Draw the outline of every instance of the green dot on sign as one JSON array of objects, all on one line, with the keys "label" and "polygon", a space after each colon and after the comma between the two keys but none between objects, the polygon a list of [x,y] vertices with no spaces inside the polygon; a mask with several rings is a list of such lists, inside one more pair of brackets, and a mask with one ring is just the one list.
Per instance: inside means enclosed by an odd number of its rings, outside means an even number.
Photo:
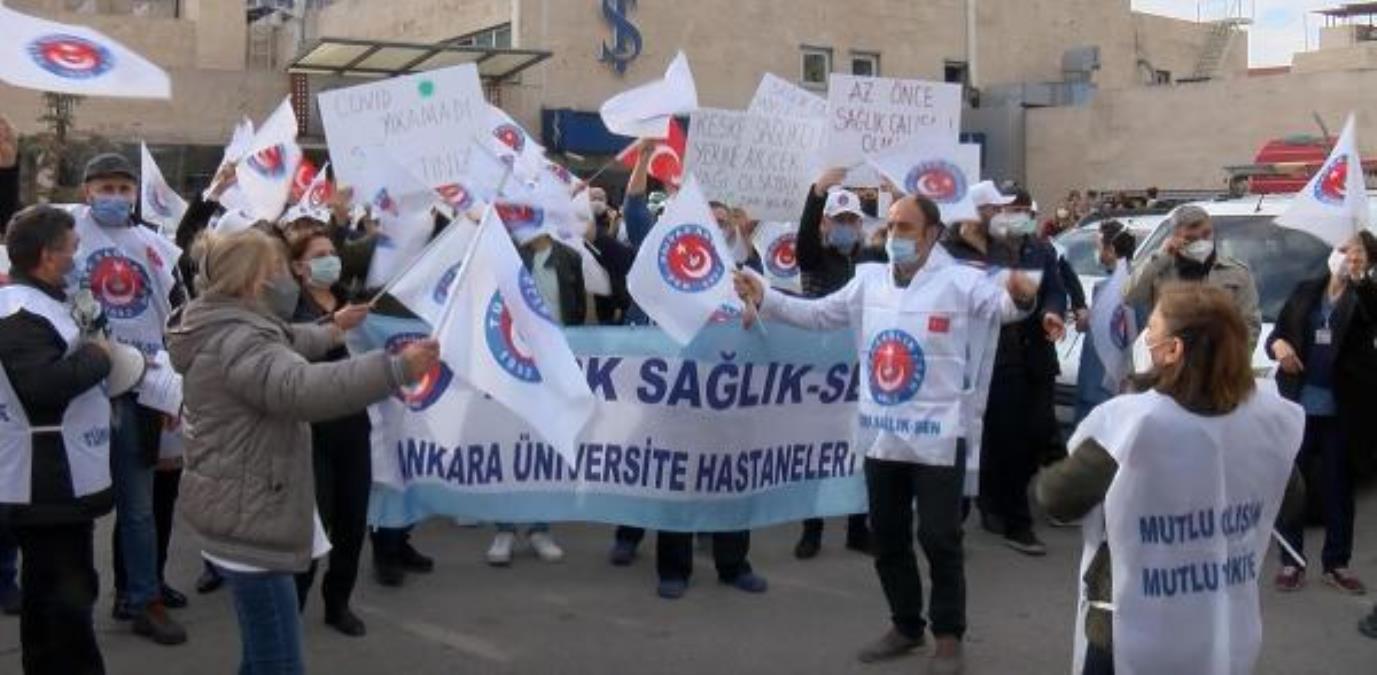
[{"label": "green dot on sign", "polygon": [[419,83],[418,89],[419,93],[423,98],[430,97],[433,93],[435,87],[433,81],[428,80],[424,80]]}]

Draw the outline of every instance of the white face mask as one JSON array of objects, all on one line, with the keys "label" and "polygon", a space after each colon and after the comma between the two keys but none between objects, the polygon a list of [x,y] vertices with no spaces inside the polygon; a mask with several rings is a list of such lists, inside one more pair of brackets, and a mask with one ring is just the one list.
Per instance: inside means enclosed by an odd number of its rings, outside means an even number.
[{"label": "white face mask", "polygon": [[1349,266],[1347,256],[1343,251],[1337,249],[1331,252],[1328,261],[1328,269],[1332,277],[1347,277],[1349,274]]},{"label": "white face mask", "polygon": [[1036,223],[1028,213],[1000,213],[993,217],[990,224],[990,232],[994,237],[1005,238],[1031,234],[1035,228]]},{"label": "white face mask", "polygon": [[1214,240],[1207,239],[1194,241],[1182,249],[1182,256],[1201,264],[1205,263],[1214,252],[1215,248]]},{"label": "white face mask", "polygon": [[1131,349],[1132,371],[1135,375],[1145,375],[1151,372],[1154,365],[1152,359],[1151,352],[1147,345],[1147,332],[1143,330],[1133,344]]}]

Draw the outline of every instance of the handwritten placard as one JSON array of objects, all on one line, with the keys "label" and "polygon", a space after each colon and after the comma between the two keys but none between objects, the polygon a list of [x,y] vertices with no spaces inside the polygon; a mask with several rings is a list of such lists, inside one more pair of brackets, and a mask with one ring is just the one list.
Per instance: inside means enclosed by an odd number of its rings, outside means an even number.
[{"label": "handwritten placard", "polygon": [[828,104],[826,99],[773,74],[767,72],[762,78],[748,108],[748,112],[759,115],[797,117],[809,119],[826,119]]},{"label": "handwritten placard", "polygon": [[818,159],[824,136],[822,121],[790,117],[766,116],[737,111],[703,108],[692,114],[686,144],[685,169],[697,177],[706,196],[746,210],[750,217],[760,220],[796,221],[801,214],[808,188],[819,169]]},{"label": "handwritten placard", "polygon": [[830,78],[824,160],[827,165],[852,167],[892,146],[918,140],[956,144],[959,138],[962,88],[958,84],[832,74]]},{"label": "handwritten placard", "polygon": [[471,63],[350,87],[320,92],[318,100],[332,162],[342,183],[360,186],[366,179],[367,163],[364,148],[383,147],[415,176],[432,188],[457,182],[465,168],[470,139],[478,138],[488,121],[488,108],[484,100],[476,67]]}]

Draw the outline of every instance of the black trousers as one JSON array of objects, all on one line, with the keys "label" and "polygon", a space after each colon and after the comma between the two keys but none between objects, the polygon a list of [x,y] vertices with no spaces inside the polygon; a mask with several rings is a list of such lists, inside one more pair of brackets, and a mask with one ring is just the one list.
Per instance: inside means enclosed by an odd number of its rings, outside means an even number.
[{"label": "black trousers", "polygon": [[[868,528],[868,515],[863,513],[850,515],[847,521],[847,533],[848,541],[866,535]],[[820,539],[824,530],[824,520],[820,518],[810,518],[803,521],[803,528],[802,537],[807,538]]]},{"label": "black trousers", "polygon": [[1115,675],[1114,660],[1112,652],[1088,643],[1083,667],[1082,675]]},{"label": "black trousers", "polygon": [[[175,507],[179,494],[181,469],[155,470],[154,477],[153,506],[157,545],[157,570],[159,582],[165,582],[165,570],[172,531],[174,524]],[[124,589],[126,577],[119,537],[118,518],[112,530],[112,544],[114,575],[116,594],[121,595]]]},{"label": "black trousers", "polygon": [[1024,366],[999,366],[994,372],[985,415],[979,481],[980,492],[979,503],[982,511],[1003,519],[1007,533],[1026,531],[1033,528],[1027,486],[1037,471],[1038,461],[1050,439],[1050,431],[1040,435],[1038,431],[1043,425],[1041,403],[1036,399],[1042,396],[1051,397],[1050,382],[1045,393],[1039,381],[1036,385]]},{"label": "black trousers", "polygon": [[[1307,490],[1319,496],[1322,509],[1325,534],[1321,557],[1323,572],[1348,567],[1352,553],[1355,517],[1354,469],[1349,452],[1348,438],[1339,419],[1332,416],[1319,417],[1307,415],[1303,443],[1297,459],[1306,480]],[[1303,534],[1304,516],[1295,521],[1278,523],[1280,532],[1298,553],[1304,555]],[[1298,565],[1284,549],[1281,553],[1283,565]]]},{"label": "black trousers", "polygon": [[[658,531],[657,536],[656,566],[658,576],[663,580],[677,579],[686,580],[691,577],[693,568],[693,533]],[[747,559],[750,543],[750,531],[712,533],[714,563],[720,580],[730,582],[745,574],[750,573],[752,569]],[[616,541],[638,544],[643,540],[645,533],[643,528],[619,526],[615,532]]]},{"label": "black trousers", "polygon": [[[367,529],[366,519],[371,485],[371,457],[369,443],[369,423],[366,415],[356,415],[341,419],[313,425],[313,454],[317,504],[323,525],[332,545],[321,589],[327,615],[346,608],[357,580],[360,556]],[[304,610],[317,569],[317,563],[313,562],[310,569],[296,577],[299,608]]]},{"label": "black trousers", "polygon": [[104,667],[93,625],[93,607],[99,592],[99,582],[93,559],[93,523],[86,522],[74,524],[24,527],[15,527],[13,531],[22,553],[21,583],[23,590],[20,630],[23,669],[26,675],[83,675],[104,673]]},{"label": "black trousers", "polygon": [[965,463],[963,449],[956,467],[941,467],[872,459],[865,460],[865,472],[870,504],[871,543],[877,573],[890,608],[895,629],[910,637],[921,637],[928,622],[924,620],[922,583],[913,546],[915,502],[918,517],[917,536],[929,564],[932,589],[929,611],[933,635],[962,638],[966,629],[963,533],[961,522]]}]

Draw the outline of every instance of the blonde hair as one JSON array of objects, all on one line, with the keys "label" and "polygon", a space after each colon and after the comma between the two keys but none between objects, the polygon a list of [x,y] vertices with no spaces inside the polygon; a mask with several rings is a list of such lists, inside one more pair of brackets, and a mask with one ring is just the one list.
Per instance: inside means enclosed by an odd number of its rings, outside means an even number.
[{"label": "blonde hair", "polygon": [[249,229],[226,235],[220,235],[208,231],[199,236],[193,248],[193,256],[198,262],[197,286],[203,293],[251,299],[259,282],[272,276],[285,262],[280,242],[256,229]]}]

